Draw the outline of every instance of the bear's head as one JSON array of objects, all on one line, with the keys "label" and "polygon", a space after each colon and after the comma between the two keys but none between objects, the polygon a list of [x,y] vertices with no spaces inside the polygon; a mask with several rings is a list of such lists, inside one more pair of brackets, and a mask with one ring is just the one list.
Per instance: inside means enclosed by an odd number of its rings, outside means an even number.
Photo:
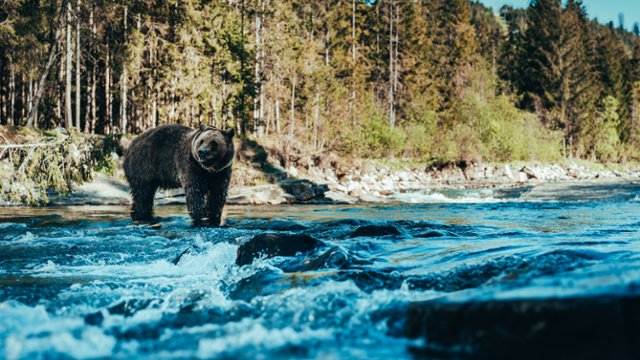
[{"label": "bear's head", "polygon": [[195,160],[206,170],[210,172],[219,172],[231,166],[235,153],[233,139],[235,132],[233,128],[227,130],[223,130],[208,126],[202,126],[196,132],[192,138],[191,147],[191,153]]}]

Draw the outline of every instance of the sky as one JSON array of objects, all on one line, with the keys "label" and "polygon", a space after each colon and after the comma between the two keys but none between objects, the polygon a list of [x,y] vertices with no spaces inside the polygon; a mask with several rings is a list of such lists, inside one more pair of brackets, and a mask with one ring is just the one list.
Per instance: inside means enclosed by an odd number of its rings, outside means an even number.
[{"label": "sky", "polygon": [[[607,23],[613,20],[617,27],[618,24],[618,14],[623,12],[625,20],[625,27],[631,29],[635,22],[640,23],[640,0],[582,0],[591,18],[597,17],[600,23]],[[507,4],[517,7],[525,7],[529,4],[530,0],[479,0],[486,5],[491,7],[495,10],[499,10],[502,5]]]}]

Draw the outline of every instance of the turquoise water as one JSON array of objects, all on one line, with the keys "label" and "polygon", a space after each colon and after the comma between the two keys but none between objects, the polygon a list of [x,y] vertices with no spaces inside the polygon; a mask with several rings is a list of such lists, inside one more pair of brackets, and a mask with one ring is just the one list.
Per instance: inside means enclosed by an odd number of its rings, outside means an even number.
[{"label": "turquoise water", "polygon": [[[193,229],[183,207],[163,207],[157,210],[162,220],[160,228],[132,226],[125,207],[90,207],[0,210],[0,358],[202,358],[412,358],[411,348],[422,344],[404,337],[407,304],[446,296],[458,300],[540,298],[640,292],[639,184],[612,184],[594,186],[561,186],[538,189],[431,192],[396,195],[397,204],[370,206],[334,206],[228,207],[226,227],[218,229]],[[235,265],[237,247],[254,235],[269,232],[304,233],[328,244],[310,255],[260,259],[247,266]],[[359,227],[372,224],[394,226],[401,235],[362,237],[349,237]],[[313,262],[330,249],[333,255]]]}]

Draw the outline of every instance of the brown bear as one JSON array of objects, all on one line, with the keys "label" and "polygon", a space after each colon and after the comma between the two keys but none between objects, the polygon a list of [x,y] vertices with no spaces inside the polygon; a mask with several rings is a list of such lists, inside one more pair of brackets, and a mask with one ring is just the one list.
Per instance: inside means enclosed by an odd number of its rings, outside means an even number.
[{"label": "brown bear", "polygon": [[151,222],[154,196],[157,188],[170,189],[182,187],[185,191],[186,201],[189,213],[196,225],[206,225],[219,226],[231,176],[231,167],[235,152],[233,141],[234,129],[222,130],[208,126],[202,126],[197,131],[182,125],[163,125],[147,131],[133,140],[125,153],[124,168],[125,174],[131,189],[133,201],[131,216],[135,222]]}]

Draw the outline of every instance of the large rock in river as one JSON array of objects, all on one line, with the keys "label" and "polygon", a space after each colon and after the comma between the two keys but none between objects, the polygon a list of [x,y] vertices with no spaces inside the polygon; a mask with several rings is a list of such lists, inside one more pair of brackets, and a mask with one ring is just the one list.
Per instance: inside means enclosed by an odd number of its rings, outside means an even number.
[{"label": "large rock in river", "polygon": [[389,225],[365,225],[367,226],[362,226],[356,229],[350,236],[351,238],[358,237],[373,237],[393,235],[399,235],[401,234],[399,230],[393,226]]},{"label": "large rock in river", "polygon": [[417,350],[418,354],[426,357],[507,359],[511,358],[598,359],[640,359],[640,296],[609,296],[566,298],[505,300],[456,302],[438,300],[414,303],[409,305],[406,327],[409,338],[423,338],[425,347]]},{"label": "large rock in river", "polygon": [[321,241],[303,234],[266,233],[257,235],[250,240],[239,247],[237,252],[236,265],[243,265],[251,264],[255,258],[264,257],[269,258],[279,256],[294,256],[299,253],[309,253],[324,245]]}]

